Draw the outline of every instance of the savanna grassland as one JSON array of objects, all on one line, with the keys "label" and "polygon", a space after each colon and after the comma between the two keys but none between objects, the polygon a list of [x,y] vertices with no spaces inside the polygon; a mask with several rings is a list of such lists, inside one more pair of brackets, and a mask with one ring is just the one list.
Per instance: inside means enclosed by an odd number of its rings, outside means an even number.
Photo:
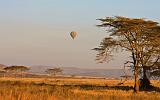
[{"label": "savanna grassland", "polygon": [[160,100],[160,92],[159,90],[160,86],[160,82],[158,81],[154,81],[152,80],[151,82],[154,87],[149,91],[141,91],[137,94],[133,93],[133,81],[131,80],[126,81],[124,84],[119,84],[121,80],[116,80],[96,79],[84,79],[64,78],[0,78],[0,100],[120,100],[118,99],[125,100]]}]

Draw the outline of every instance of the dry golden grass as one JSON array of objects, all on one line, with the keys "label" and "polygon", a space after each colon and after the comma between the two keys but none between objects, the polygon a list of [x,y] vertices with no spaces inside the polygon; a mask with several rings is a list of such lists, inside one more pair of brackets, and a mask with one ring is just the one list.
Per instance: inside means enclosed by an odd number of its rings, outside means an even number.
[{"label": "dry golden grass", "polygon": [[[124,84],[120,85],[117,84],[121,81],[119,80],[115,80],[95,79],[75,79],[59,78],[55,79],[47,78],[0,78],[0,100],[118,100],[120,99],[125,100],[129,100],[156,100],[160,99],[160,93],[156,90],[151,92],[147,91],[142,91],[138,94],[134,94],[133,91],[133,81],[131,80],[126,81]],[[159,87],[160,89],[160,82],[156,81],[151,81],[153,86]]]}]

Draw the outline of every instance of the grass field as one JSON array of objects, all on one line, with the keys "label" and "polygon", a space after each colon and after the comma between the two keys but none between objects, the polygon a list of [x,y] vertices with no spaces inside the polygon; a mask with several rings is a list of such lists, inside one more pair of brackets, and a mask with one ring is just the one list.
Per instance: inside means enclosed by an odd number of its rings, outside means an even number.
[{"label": "grass field", "polygon": [[121,81],[120,80],[116,80],[96,79],[85,79],[57,78],[0,78],[0,100],[117,100],[121,99],[122,100],[160,100],[160,92],[159,90],[160,86],[160,82],[158,81],[151,81],[153,86],[158,87],[153,89],[151,90],[153,91],[142,91],[138,94],[133,93],[133,81],[131,80],[126,81],[124,84],[119,85],[117,84]]}]

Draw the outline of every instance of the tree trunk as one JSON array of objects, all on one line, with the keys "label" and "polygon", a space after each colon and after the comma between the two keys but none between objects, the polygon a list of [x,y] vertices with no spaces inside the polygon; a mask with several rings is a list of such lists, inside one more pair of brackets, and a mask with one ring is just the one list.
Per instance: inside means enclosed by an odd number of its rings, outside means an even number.
[{"label": "tree trunk", "polygon": [[139,92],[139,80],[138,76],[139,74],[138,69],[139,63],[135,56],[134,52],[132,52],[132,56],[134,63],[134,92],[137,93]]},{"label": "tree trunk", "polygon": [[135,66],[134,75],[135,82],[133,83],[135,83],[134,86],[134,92],[137,93],[139,92],[139,85],[138,72],[138,66]]},{"label": "tree trunk", "polygon": [[144,66],[143,68],[143,76],[141,80],[140,81],[140,87],[141,89],[145,89],[150,88],[151,84],[150,86],[150,81],[147,76],[146,74],[146,70],[147,70]]}]

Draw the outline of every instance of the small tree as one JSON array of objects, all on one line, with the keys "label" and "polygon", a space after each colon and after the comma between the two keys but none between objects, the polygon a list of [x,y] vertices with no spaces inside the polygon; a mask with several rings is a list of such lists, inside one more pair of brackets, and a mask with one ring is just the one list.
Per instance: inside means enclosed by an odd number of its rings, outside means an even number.
[{"label": "small tree", "polygon": [[9,66],[11,67],[7,67],[3,69],[7,71],[6,72],[14,73],[16,77],[16,74],[20,73],[22,77],[23,73],[24,72],[25,72],[29,70],[30,70],[30,68],[25,66]]},{"label": "small tree", "polygon": [[47,69],[46,72],[52,76],[56,76],[58,73],[62,73],[64,71],[60,68],[49,68],[51,69]]}]

